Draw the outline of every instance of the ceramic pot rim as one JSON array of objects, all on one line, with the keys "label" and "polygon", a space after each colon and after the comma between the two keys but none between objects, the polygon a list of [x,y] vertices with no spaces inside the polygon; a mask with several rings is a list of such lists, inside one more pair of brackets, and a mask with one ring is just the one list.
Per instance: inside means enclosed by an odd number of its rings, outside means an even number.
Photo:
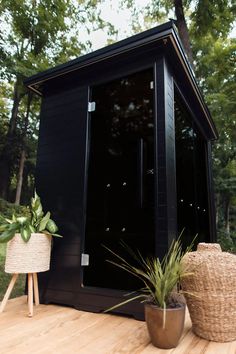
[{"label": "ceramic pot rim", "polygon": [[[178,306],[176,307],[168,308],[168,306],[165,310],[168,311],[178,311],[186,308],[186,304],[181,302],[178,302]],[[164,309],[165,308],[162,308],[154,304],[150,303],[145,303],[145,307],[149,307],[157,310],[164,311]]]}]

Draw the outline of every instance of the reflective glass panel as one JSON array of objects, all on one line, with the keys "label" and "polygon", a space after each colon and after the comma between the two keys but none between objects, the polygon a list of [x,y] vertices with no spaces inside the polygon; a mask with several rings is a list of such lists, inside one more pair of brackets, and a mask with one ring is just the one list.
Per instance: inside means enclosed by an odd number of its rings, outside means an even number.
[{"label": "reflective glass panel", "polygon": [[180,96],[176,94],[175,99],[175,118],[176,140],[176,171],[177,193],[177,221],[179,234],[185,227],[183,238],[185,247],[190,244],[194,236],[198,234],[196,242],[209,242],[209,225],[208,194],[207,183],[206,160],[206,143],[202,135],[193,120],[188,110]]},{"label": "reflective glass panel", "polygon": [[133,249],[139,249],[143,256],[153,253],[154,249],[154,130],[153,107],[153,70],[149,69],[101,85],[92,87],[92,99],[96,104],[96,110],[91,113],[90,130],[90,143],[88,177],[85,252],[89,254],[89,266],[84,267],[84,285],[125,290],[132,290],[140,287],[139,283],[131,276],[108,263],[105,259],[112,259],[111,254],[101,246],[105,245],[120,255],[127,257],[127,253],[120,245],[121,239]]}]

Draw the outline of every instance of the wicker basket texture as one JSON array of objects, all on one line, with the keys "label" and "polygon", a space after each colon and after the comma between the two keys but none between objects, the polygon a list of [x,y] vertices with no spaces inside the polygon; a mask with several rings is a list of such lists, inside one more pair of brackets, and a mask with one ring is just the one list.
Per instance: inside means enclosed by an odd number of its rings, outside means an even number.
[{"label": "wicker basket texture", "polygon": [[185,296],[189,310],[193,328],[193,332],[199,336],[208,340],[223,342],[232,341],[236,339],[236,255],[231,254],[221,251],[220,245],[216,244],[208,244],[200,243],[196,252],[191,252],[186,254],[183,259],[183,265],[191,274],[182,281],[182,289],[187,292]]},{"label": "wicker basket texture", "polygon": [[12,240],[8,242],[7,247],[5,267],[5,273],[32,273],[43,272],[49,270],[50,265],[51,243],[51,236],[39,233],[33,233],[29,241],[25,243],[22,239],[20,234],[16,234]]}]

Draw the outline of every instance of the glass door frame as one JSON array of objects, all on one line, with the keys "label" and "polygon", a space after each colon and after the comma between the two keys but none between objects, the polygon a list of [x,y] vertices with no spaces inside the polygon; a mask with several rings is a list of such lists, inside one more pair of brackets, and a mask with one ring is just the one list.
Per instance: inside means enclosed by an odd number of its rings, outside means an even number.
[{"label": "glass door frame", "polygon": [[[156,123],[157,119],[156,114],[157,109],[156,108],[156,94],[157,96],[156,87],[156,64],[153,60],[151,63],[147,63],[141,66],[128,68],[119,72],[114,73],[114,75],[107,77],[106,80],[98,80],[92,84],[88,86],[88,92],[89,102],[93,101],[92,100],[92,89],[95,83],[96,87],[97,86],[108,83],[114,80],[147,70],[148,69],[153,69],[153,111],[154,133],[154,189],[155,197],[157,194],[157,178],[156,174],[157,168],[156,163],[157,159],[156,144]],[[91,122],[92,112],[88,112],[87,119],[87,137],[85,167],[85,191],[84,209],[86,214],[87,207],[87,201],[88,179],[88,172],[90,151],[91,137]],[[83,285],[84,273],[84,268],[85,267],[81,266],[81,290],[85,292],[88,291],[94,293],[98,293],[102,295],[108,294],[115,295],[127,293],[127,291],[115,289],[103,288]],[[86,215],[84,217],[85,222],[84,231],[84,236],[81,240],[81,249],[83,253],[85,251],[86,223]],[[154,212],[156,217],[156,208],[157,198],[155,198],[155,203]],[[155,224],[154,237],[156,240],[156,226]],[[154,249],[154,255],[156,252]]]}]

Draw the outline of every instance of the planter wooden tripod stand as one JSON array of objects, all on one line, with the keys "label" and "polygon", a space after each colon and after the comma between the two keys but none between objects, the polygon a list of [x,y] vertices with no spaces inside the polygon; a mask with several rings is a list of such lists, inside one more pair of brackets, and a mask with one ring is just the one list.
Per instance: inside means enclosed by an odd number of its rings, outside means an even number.
[{"label": "planter wooden tripod stand", "polygon": [[[28,316],[31,317],[33,316],[33,301],[35,301],[35,306],[39,306],[39,295],[38,286],[37,273],[29,273],[27,274],[28,282]],[[2,313],[3,312],[11,293],[13,289],[19,274],[20,273],[14,273],[8,287],[0,306],[0,313]]]},{"label": "planter wooden tripod stand", "polygon": [[51,243],[51,237],[52,236],[38,233],[32,233],[30,239],[27,243],[22,240],[21,235],[17,233],[12,240],[8,241],[7,248],[5,266],[5,272],[13,274],[3,300],[0,306],[0,314],[4,309],[5,307],[19,274],[27,274],[28,280],[28,298],[29,316],[33,317],[33,301],[34,299],[36,307],[39,303],[39,296],[37,274],[39,272],[44,272],[49,270],[50,263]]}]

